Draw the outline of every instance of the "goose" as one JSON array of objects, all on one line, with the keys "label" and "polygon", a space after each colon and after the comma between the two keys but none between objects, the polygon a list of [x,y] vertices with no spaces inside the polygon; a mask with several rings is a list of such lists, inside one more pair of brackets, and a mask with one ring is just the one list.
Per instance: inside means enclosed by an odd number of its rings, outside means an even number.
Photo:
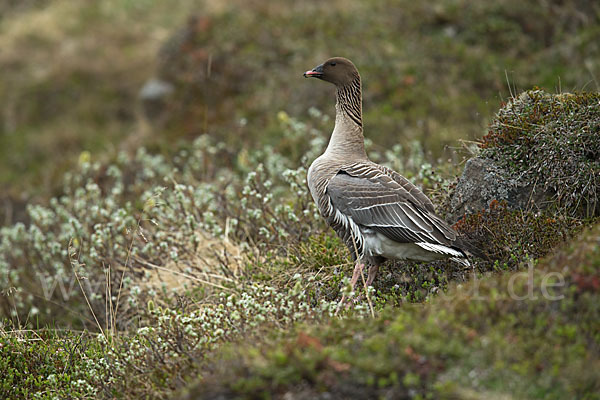
[{"label": "goose", "polygon": [[[370,161],[365,151],[363,131],[361,78],[357,69],[351,61],[342,57],[333,57],[304,74],[304,78],[316,78],[336,85],[335,125],[325,152],[310,165],[307,176],[308,187],[321,215],[343,241],[350,251],[355,265],[350,283],[353,289],[364,268],[368,265],[367,287],[373,283],[380,265],[388,259],[422,261],[426,262],[448,258],[465,266],[470,265],[464,244],[455,230],[436,214],[432,202],[421,190],[400,174],[386,167]],[[346,300],[343,295],[340,305]]]}]

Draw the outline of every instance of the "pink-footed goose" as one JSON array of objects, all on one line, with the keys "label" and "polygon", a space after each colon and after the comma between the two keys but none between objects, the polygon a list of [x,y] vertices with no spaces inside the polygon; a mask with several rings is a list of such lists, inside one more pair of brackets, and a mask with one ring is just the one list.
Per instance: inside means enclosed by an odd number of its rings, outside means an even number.
[{"label": "pink-footed goose", "polygon": [[397,172],[370,161],[365,153],[362,118],[362,99],[360,75],[352,62],[346,58],[334,57],[304,74],[305,78],[312,77],[332,83],[336,86],[336,113],[335,126],[326,151],[311,164],[307,179],[311,194],[321,214],[327,222],[343,240],[349,249],[356,264],[351,282],[353,289],[366,263],[369,267],[366,285],[371,285],[376,275],[379,265],[387,259],[430,261],[448,258],[468,266],[468,260],[457,233],[443,220],[436,215],[432,202],[422,191]]}]

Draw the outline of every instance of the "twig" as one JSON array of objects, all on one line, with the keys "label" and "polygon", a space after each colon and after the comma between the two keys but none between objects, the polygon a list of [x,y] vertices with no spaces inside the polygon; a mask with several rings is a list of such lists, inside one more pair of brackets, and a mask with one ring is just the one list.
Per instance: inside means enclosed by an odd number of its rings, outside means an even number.
[{"label": "twig", "polygon": [[[149,267],[164,271],[169,272],[173,274],[182,276],[190,280],[194,281],[211,286],[219,288],[223,290],[231,290],[224,286],[210,282],[210,281],[203,280],[187,274],[174,270],[156,265],[141,259],[136,258],[136,261],[140,262],[140,263]],[[230,280],[229,278],[223,277],[219,277],[225,280]]]},{"label": "twig", "polygon": [[133,231],[132,237],[127,254],[124,267],[120,279],[118,292],[117,297],[114,316],[116,317],[120,303],[121,292],[123,284],[124,278],[125,273],[130,260],[131,254],[132,249],[135,238],[135,232],[138,232],[140,226],[140,222],[142,217],[145,210],[142,210],[142,214],[140,216],[137,221],[137,225],[134,232]]},{"label": "twig", "polygon": [[[105,333],[100,324],[91,305],[79,278],[78,274],[73,264],[72,259],[70,259],[70,263],[74,273],[83,295],[90,310],[95,321],[103,336],[106,337]],[[80,249],[78,252],[77,263],[78,267],[80,264],[80,256],[81,252]],[[68,245],[68,249],[71,249],[72,240],[71,238]]]}]

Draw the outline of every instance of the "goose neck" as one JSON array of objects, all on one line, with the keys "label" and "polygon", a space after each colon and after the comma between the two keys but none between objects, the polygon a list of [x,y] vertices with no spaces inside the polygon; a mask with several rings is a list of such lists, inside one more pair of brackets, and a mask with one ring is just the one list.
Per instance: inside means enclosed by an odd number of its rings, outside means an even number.
[{"label": "goose neck", "polygon": [[362,100],[360,79],[357,79],[347,85],[343,86],[338,86],[336,97],[336,115],[335,126],[326,152],[333,155],[337,155],[342,157],[363,158],[367,158],[364,146],[364,141],[362,121]]}]

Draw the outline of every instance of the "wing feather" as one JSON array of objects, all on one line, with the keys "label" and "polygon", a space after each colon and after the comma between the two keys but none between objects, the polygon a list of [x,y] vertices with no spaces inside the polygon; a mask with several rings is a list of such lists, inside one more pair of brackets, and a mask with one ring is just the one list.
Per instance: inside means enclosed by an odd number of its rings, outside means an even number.
[{"label": "wing feather", "polygon": [[375,164],[357,163],[345,167],[329,181],[326,191],[334,208],[360,225],[371,228],[393,240],[406,243],[415,243],[420,242],[444,245],[451,245],[456,238],[456,232],[446,223],[434,214],[432,203],[419,189],[399,174]]}]

